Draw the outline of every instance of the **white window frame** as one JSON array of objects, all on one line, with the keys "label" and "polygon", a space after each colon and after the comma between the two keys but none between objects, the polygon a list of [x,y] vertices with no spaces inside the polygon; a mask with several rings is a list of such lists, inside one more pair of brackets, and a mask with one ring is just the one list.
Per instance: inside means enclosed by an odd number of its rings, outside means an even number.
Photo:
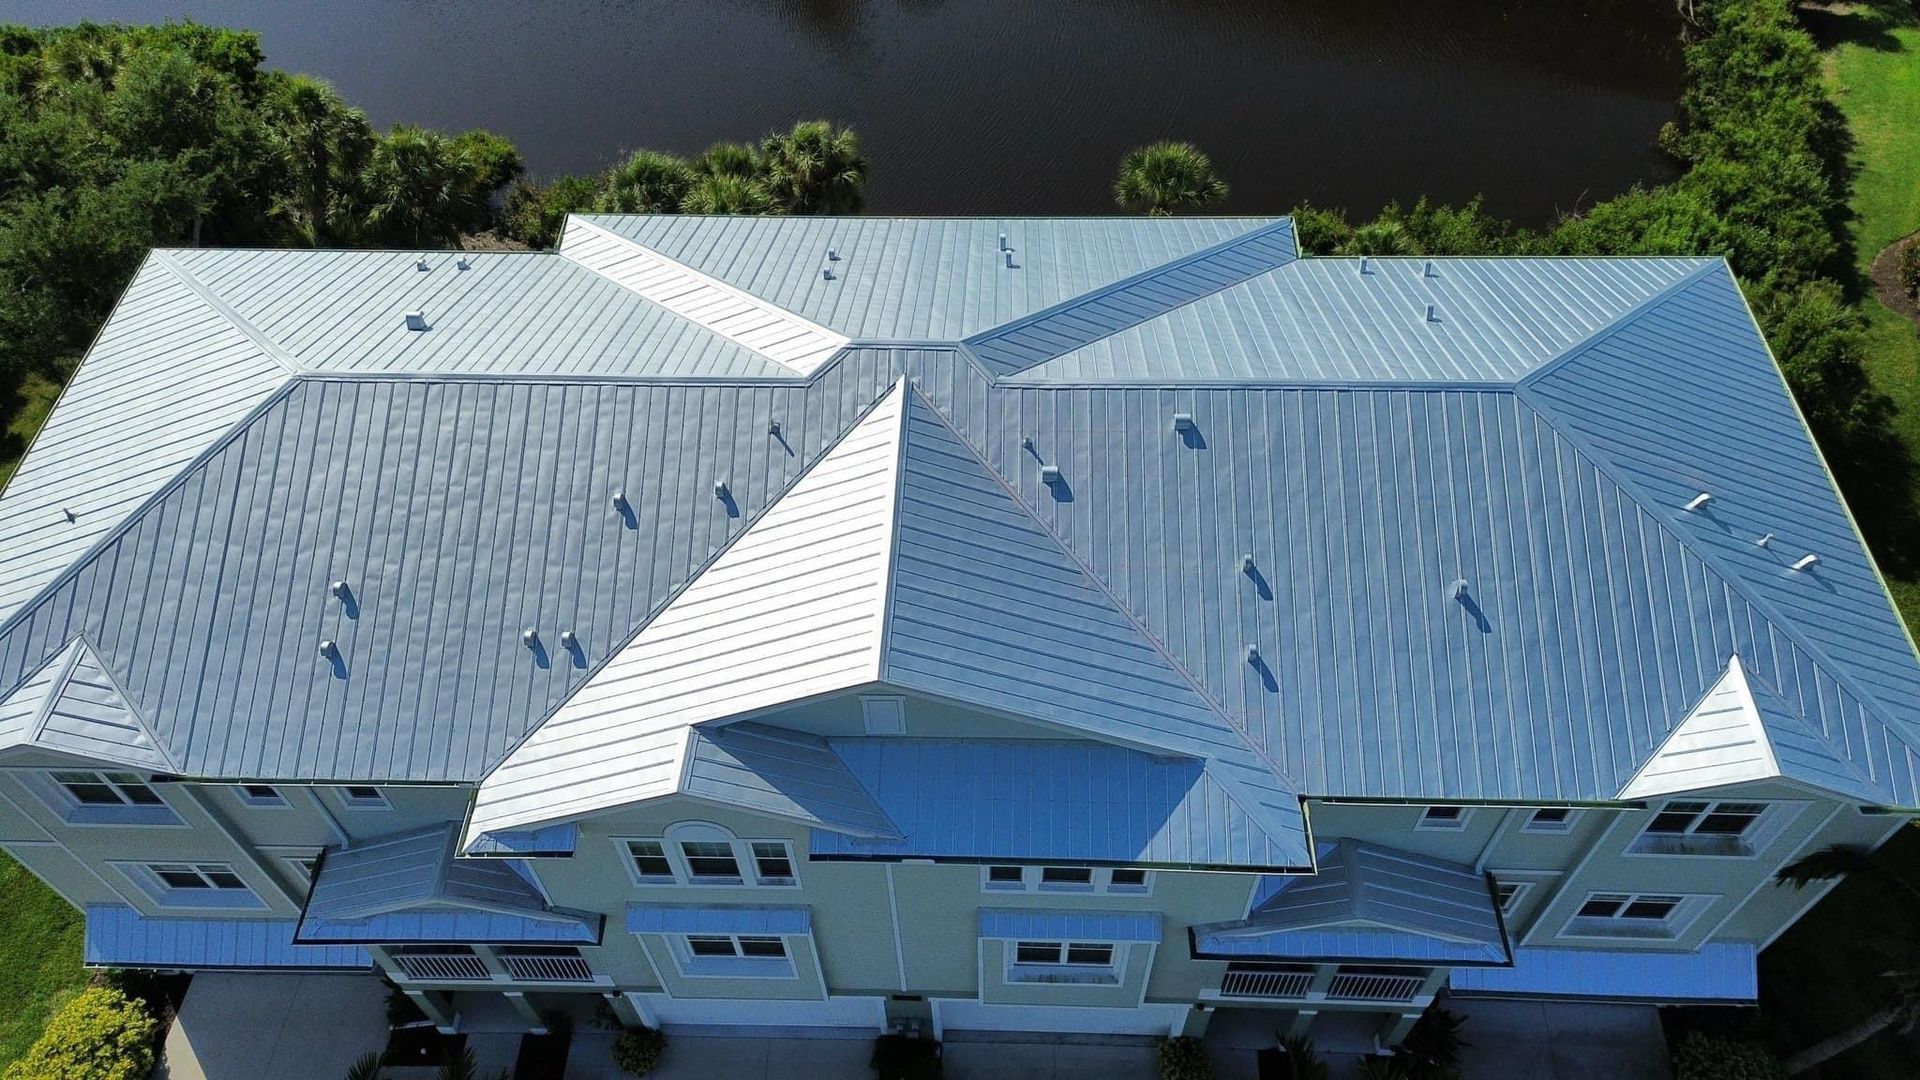
[{"label": "white window frame", "polygon": [[[235,798],[243,805],[252,808],[287,808],[291,805],[284,792],[279,786],[263,784],[241,784],[234,787]],[[251,788],[265,789],[266,794],[259,794],[249,790]]]},{"label": "white window frame", "polygon": [[[156,906],[168,909],[203,910],[262,910],[269,906],[230,863],[207,860],[180,859],[149,862],[116,862],[110,863],[144,893]],[[175,886],[161,876],[163,871],[192,873],[208,883],[205,888]],[[231,877],[240,883],[238,888],[219,887],[212,884],[214,874]]]},{"label": "white window frame", "polygon": [[[801,864],[792,842],[779,837],[739,837],[723,827],[704,822],[682,822],[663,830],[662,835],[613,837],[631,883],[637,886],[672,886],[701,888],[797,889],[801,887],[799,868]],[[687,843],[727,843],[740,877],[696,876],[682,845]],[[671,876],[641,874],[629,845],[636,842],[658,844],[671,869]],[[762,875],[760,860],[764,858],[785,858],[791,877]],[[756,845],[780,845],[782,855],[763,855],[756,852]]]},{"label": "white window frame", "polygon": [[[1119,985],[1127,958],[1124,943],[1100,939],[1086,940],[1016,939],[1003,939],[1003,981],[1016,985]],[[1074,949],[1106,949],[1108,957],[1104,963],[1075,962],[1069,959]],[[1050,947],[1055,950],[1056,960],[1045,962],[1019,958],[1022,948]]]},{"label": "white window frame", "polygon": [[[1459,832],[1465,829],[1472,817],[1474,808],[1455,804],[1433,804],[1422,807],[1414,829],[1421,831]],[[1449,818],[1430,818],[1430,814],[1436,810],[1452,811],[1457,812],[1457,816]]]},{"label": "white window frame", "polygon": [[[134,770],[99,768],[59,768],[23,773],[22,779],[48,809],[70,827],[99,827],[191,828],[174,809],[152,779]],[[83,802],[59,777],[83,775],[94,777],[92,784],[112,789],[120,801],[113,803]],[[135,802],[125,794],[128,787],[139,787],[159,799],[157,803]]]},{"label": "white window frame", "polygon": [[[1722,859],[1754,859],[1772,845],[1795,821],[1806,804],[1801,802],[1743,798],[1672,798],[1648,809],[1646,818],[1623,852],[1625,856],[1644,858],[1702,857]],[[1699,833],[1695,831],[1702,822],[1723,806],[1759,806],[1761,811],[1741,834]],[[1650,832],[1654,823],[1663,813],[1680,812],[1668,808],[1693,804],[1703,805],[1684,832]]]},{"label": "white window frame", "polygon": [[[1523,904],[1536,882],[1500,879],[1496,877],[1496,889],[1495,900],[1503,919],[1512,917]],[[1505,900],[1500,900],[1499,889],[1508,889],[1512,890]]]},{"label": "white window frame", "polygon": [[[982,865],[980,869],[980,885],[982,893],[1053,893],[1073,895],[1151,896],[1155,887],[1156,871],[1138,867],[1088,867],[1069,864],[1032,865],[999,863]],[[1089,884],[1076,884],[1044,881],[1045,871],[1051,869],[1090,870]],[[1116,884],[1112,878],[1116,870],[1137,872],[1145,875],[1142,884]],[[996,867],[1017,868],[1020,872],[1020,881],[995,881],[991,875]]]},{"label": "white window frame", "polygon": [[[682,933],[667,935],[668,946],[680,975],[692,979],[752,979],[797,980],[799,976],[791,935],[766,934]],[[730,956],[695,954],[692,943],[694,939],[729,941],[735,953]],[[779,942],[782,952],[780,957],[747,955],[743,941],[760,941],[771,940]]]},{"label": "white window frame", "polygon": [[[346,809],[357,811],[383,811],[392,809],[392,804],[385,791],[376,785],[368,784],[342,785],[337,789],[339,800]],[[372,796],[356,795],[356,791],[372,792]]]},{"label": "white window frame", "polygon": [[[1715,895],[1668,892],[1632,892],[1621,890],[1595,890],[1587,893],[1575,904],[1556,936],[1561,939],[1609,941],[1676,941],[1684,938],[1693,925],[1719,897]],[[1609,916],[1581,915],[1580,911],[1589,904],[1601,900],[1616,900],[1623,909],[1634,902],[1674,900],[1675,904],[1667,915],[1659,919],[1633,919],[1621,915]]]},{"label": "white window frame", "polygon": [[[1530,810],[1528,818],[1522,825],[1520,831],[1524,833],[1554,835],[1564,835],[1572,832],[1579,822],[1582,812],[1581,808],[1565,807],[1535,807]],[[1558,822],[1541,822],[1537,816],[1543,811],[1564,811],[1566,816]]]}]

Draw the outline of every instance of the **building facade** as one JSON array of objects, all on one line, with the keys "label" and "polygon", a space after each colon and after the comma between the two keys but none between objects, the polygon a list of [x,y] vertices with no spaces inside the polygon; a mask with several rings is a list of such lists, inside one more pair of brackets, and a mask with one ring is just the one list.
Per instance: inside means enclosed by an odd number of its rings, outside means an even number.
[{"label": "building facade", "polygon": [[447,1028],[475,994],[500,995],[527,1020],[596,997],[628,1023],[1198,1034],[1220,1008],[1265,1008],[1302,1033],[1324,1012],[1368,1013],[1391,1045],[1438,993],[1663,1002],[1751,1002],[1757,953],[1821,895],[1775,884],[1779,867],[1823,846],[1880,844],[1915,808],[1920,663],[1729,272],[1718,259],[1303,259],[1287,219],[766,219],[576,216],[556,253],[155,251],[131,284],[0,501],[0,846],[86,913],[89,964],[188,970],[380,970]]}]

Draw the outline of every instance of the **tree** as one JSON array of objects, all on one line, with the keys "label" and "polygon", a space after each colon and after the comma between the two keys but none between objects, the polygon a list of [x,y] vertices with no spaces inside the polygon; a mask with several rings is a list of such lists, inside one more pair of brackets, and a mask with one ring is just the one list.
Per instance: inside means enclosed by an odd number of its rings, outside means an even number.
[{"label": "tree", "polygon": [[464,229],[484,214],[470,159],[449,139],[437,132],[410,125],[396,125],[373,149],[361,177],[360,192],[364,238],[390,247],[407,248],[437,247],[453,243]]},{"label": "tree", "polygon": [[347,105],[325,80],[295,74],[278,84],[267,100],[267,109],[277,155],[287,171],[291,190],[287,199],[298,230],[316,247],[335,239],[335,217],[341,205],[350,201],[376,139],[363,111]]},{"label": "tree", "polygon": [[759,215],[778,214],[781,209],[759,181],[753,178],[724,174],[698,176],[683,198],[680,210],[689,214],[718,214]]},{"label": "tree", "polygon": [[739,143],[722,142],[711,146],[690,162],[689,166],[695,177],[712,177],[723,176],[752,179],[762,176],[763,170],[758,153],[754,147]]},{"label": "tree", "polygon": [[850,129],[837,127],[825,120],[797,122],[788,133],[769,135],[761,141],[759,157],[764,185],[775,205],[787,212],[805,214],[856,214],[864,204],[864,189],[869,165],[860,152],[857,135]]},{"label": "tree", "polygon": [[480,232],[493,226],[492,202],[496,193],[524,174],[524,164],[516,147],[503,137],[483,129],[474,129],[462,133],[451,140],[452,147],[464,160],[470,187],[470,202],[478,211],[464,224],[467,231]]},{"label": "tree", "polygon": [[1161,141],[1133,150],[1122,159],[1113,189],[1117,204],[1126,211],[1167,217],[1177,212],[1204,210],[1223,202],[1228,193],[1228,185],[1218,177],[1208,156],[1188,142]]},{"label": "tree", "polygon": [[678,211],[693,178],[692,172],[685,161],[672,155],[641,149],[610,171],[593,208],[600,212],[629,213],[669,213]]},{"label": "tree", "polygon": [[[1782,1064],[1787,1075],[1796,1076],[1851,1049],[1889,1028],[1909,1035],[1920,1023],[1920,969],[1895,969],[1882,973],[1887,985],[1883,1004],[1856,1024],[1788,1057]],[[1866,875],[1899,889],[1920,900],[1920,885],[1880,851],[1838,844],[1810,854],[1779,870],[1775,879],[1797,889],[1814,882],[1831,881],[1850,874]]]},{"label": "tree", "polygon": [[501,214],[501,230],[503,235],[534,248],[549,248],[556,242],[567,214],[593,209],[602,192],[602,177],[565,175],[543,186],[524,179],[516,180],[509,188]]}]

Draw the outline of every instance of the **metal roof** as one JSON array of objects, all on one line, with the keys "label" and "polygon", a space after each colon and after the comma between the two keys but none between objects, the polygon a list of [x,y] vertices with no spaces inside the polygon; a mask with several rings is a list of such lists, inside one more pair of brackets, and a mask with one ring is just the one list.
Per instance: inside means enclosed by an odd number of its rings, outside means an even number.
[{"label": "metal roof", "polygon": [[91,967],[170,969],[307,970],[365,970],[373,967],[368,950],[357,946],[294,944],[294,921],[247,918],[151,918],[123,905],[91,905],[87,906],[84,963]]},{"label": "metal roof", "polygon": [[1501,964],[1510,962],[1508,940],[1488,876],[1465,866],[1351,839],[1341,839],[1319,859],[1313,876],[1282,879],[1243,921],[1193,928],[1195,956],[1276,957],[1318,956],[1360,960]]},{"label": "metal roof", "polygon": [[632,933],[691,933],[784,935],[809,933],[811,928],[811,908],[804,906],[767,906],[652,904],[635,902],[628,905],[626,911],[626,929]]},{"label": "metal roof", "polygon": [[809,849],[813,858],[903,858],[1036,861],[1050,858],[1133,866],[1297,868],[1305,864],[1292,831],[1272,838],[1200,759],[1169,757],[1085,741],[898,738],[835,739],[832,749],[904,836],[889,839],[815,830]]},{"label": "metal roof", "polygon": [[[900,838],[901,830],[842,758],[822,739],[753,722],[695,730],[690,739],[683,794],[811,824],[817,837],[855,836],[883,843]],[[816,856],[822,849],[818,838],[811,849]]]},{"label": "metal roof", "polygon": [[[1920,805],[1920,664],[1724,264],[1695,260],[1376,260],[1295,260],[1276,220],[950,221],[592,217],[592,227],[640,246],[654,271],[623,285],[563,255],[475,255],[402,253],[172,252],[145,265],[0,504],[0,551],[37,552],[0,580],[24,599],[0,624],[0,723],[16,723],[47,662],[82,636],[121,699],[182,774],[250,779],[477,780],[533,738],[632,642],[664,664],[669,605],[717,598],[710,625],[746,618],[753,633],[684,657],[711,689],[766,688],[669,717],[632,695],[617,735],[652,742],[665,793],[687,785],[693,725],[871,680],[1133,750],[1196,759],[1267,838],[1298,835],[1300,794],[1559,801],[1615,798],[1738,656],[1783,775],[1887,805]],[[835,638],[830,604],[790,621],[774,614],[822,569],[791,552],[851,521],[878,522],[885,544],[858,544],[857,615],[877,629]],[[892,465],[827,497],[795,485],[877,405],[898,409]],[[857,339],[809,374],[748,325],[736,301],[780,324]],[[569,770],[544,770],[505,831],[568,817]],[[98,486],[107,515],[44,513]],[[156,386],[196,385],[172,410],[151,407]],[[666,308],[666,280],[715,302]],[[396,314],[418,304],[432,329],[406,332]],[[727,797],[766,800],[765,775]],[[873,658],[824,678],[833,655]],[[581,790],[630,785],[632,771]]]},{"label": "metal roof", "polygon": [[177,767],[152,730],[140,718],[84,639],[76,639],[0,707],[0,755],[18,762],[22,749],[40,760],[65,756],[82,763],[103,761],[158,772],[176,772]]},{"label": "metal roof", "polygon": [[1458,996],[1522,996],[1532,998],[1560,996],[1653,1003],[1751,1003],[1758,998],[1755,944],[1713,941],[1688,952],[1606,949],[1524,948],[1516,950],[1512,968],[1477,967],[1456,969],[1450,976],[1449,993]]},{"label": "metal roof", "polygon": [[981,908],[978,913],[979,937],[997,939],[1039,939],[1073,941],[1156,942],[1161,941],[1161,915],[1153,912],[1124,911],[1009,909]]}]

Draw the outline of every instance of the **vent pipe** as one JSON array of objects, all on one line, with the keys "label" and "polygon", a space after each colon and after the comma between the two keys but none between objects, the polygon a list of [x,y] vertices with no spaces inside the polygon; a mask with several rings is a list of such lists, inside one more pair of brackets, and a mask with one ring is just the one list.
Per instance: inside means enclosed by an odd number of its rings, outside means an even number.
[{"label": "vent pipe", "polygon": [[330,639],[324,639],[319,642],[318,651],[319,656],[330,661],[338,659],[339,651],[336,642]]},{"label": "vent pipe", "polygon": [[530,627],[523,630],[521,638],[526,647],[538,649],[539,645],[539,636],[536,629]]},{"label": "vent pipe", "polygon": [[1004,265],[1008,268],[1014,268],[1015,264],[1013,251],[1009,249],[1004,252]]},{"label": "vent pipe", "polygon": [[1792,564],[1791,569],[1795,571],[1799,571],[1803,572],[1812,569],[1819,561],[1818,556],[1810,552]]},{"label": "vent pipe", "polygon": [[713,487],[713,492],[716,499],[725,500],[730,497],[730,492],[728,484],[725,479],[715,480]]},{"label": "vent pipe", "polygon": [[1045,485],[1052,486],[1062,482],[1062,474],[1060,468],[1054,465],[1043,465],[1040,471],[1041,480]]},{"label": "vent pipe", "polygon": [[1425,306],[1425,321],[1428,323],[1436,323],[1440,321],[1436,305],[1430,303]]},{"label": "vent pipe", "polygon": [[1004,231],[998,234],[998,251],[1006,252],[1011,250],[1007,234]]},{"label": "vent pipe", "polygon": [[1182,433],[1194,430],[1196,426],[1194,418],[1190,413],[1178,412],[1173,415],[1172,423],[1174,431]]},{"label": "vent pipe", "polygon": [[1711,493],[1702,491],[1684,504],[1683,509],[1689,512],[1695,512],[1706,506],[1712,499]]},{"label": "vent pipe", "polygon": [[1360,259],[1359,264],[1359,273],[1362,275],[1367,275],[1371,273],[1370,260],[1368,256],[1363,255]]}]

